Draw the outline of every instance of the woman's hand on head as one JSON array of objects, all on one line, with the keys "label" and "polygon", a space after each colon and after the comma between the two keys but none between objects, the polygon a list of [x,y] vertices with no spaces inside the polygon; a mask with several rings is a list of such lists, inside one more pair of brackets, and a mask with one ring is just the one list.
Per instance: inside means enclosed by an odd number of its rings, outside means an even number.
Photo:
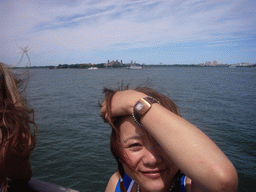
[{"label": "woman's hand on head", "polygon": [[111,116],[107,111],[107,103],[104,101],[102,105],[101,112],[105,117],[107,119],[109,119],[111,117],[119,116],[132,115],[134,105],[136,104],[139,99],[144,97],[146,96],[144,93],[138,92],[134,90],[124,90],[126,91],[122,91],[116,92],[112,98],[111,105]]}]

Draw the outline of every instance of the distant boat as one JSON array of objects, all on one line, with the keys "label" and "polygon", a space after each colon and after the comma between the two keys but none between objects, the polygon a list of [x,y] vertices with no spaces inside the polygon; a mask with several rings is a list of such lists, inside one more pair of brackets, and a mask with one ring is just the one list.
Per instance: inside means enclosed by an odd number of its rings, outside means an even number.
[{"label": "distant boat", "polygon": [[140,65],[132,65],[126,68],[129,69],[133,69],[131,70],[136,69],[142,69],[142,66]]},{"label": "distant boat", "polygon": [[97,70],[99,68],[97,67],[92,67],[88,68],[88,70]]}]

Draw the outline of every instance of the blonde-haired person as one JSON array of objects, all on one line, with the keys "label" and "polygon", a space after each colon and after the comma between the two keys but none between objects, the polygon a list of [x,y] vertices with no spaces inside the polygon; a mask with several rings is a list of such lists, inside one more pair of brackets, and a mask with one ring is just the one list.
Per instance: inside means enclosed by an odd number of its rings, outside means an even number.
[{"label": "blonde-haired person", "polygon": [[20,191],[26,188],[29,181],[32,175],[31,166],[29,160],[30,155],[34,148],[36,143],[36,134],[37,126],[34,120],[34,111],[28,107],[27,101],[22,93],[22,85],[23,81],[19,79],[8,69],[6,65],[0,62],[0,191],[5,192],[8,190],[16,191]]},{"label": "blonde-haired person", "polygon": [[112,127],[111,140],[110,146],[111,151],[117,162],[118,166],[118,172],[114,173],[110,179],[106,188],[106,192],[159,192],[182,191],[193,192],[197,191],[226,192],[232,192],[237,190],[238,178],[236,170],[232,163],[210,138],[193,125],[181,117],[178,107],[168,98],[155,90],[145,87],[139,87],[134,90],[124,90],[122,87],[114,91],[105,89],[105,100],[102,105],[101,112],[104,118]]}]

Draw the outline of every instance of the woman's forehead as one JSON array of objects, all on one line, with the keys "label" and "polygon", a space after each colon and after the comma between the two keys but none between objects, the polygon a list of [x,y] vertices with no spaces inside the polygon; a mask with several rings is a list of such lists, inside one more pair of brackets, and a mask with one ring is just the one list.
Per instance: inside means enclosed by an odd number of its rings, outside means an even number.
[{"label": "woman's forehead", "polygon": [[134,121],[132,116],[126,116],[122,121],[120,125],[120,134],[121,140],[125,140],[130,137],[143,137],[147,135],[149,135],[148,134],[144,128],[138,126]]}]

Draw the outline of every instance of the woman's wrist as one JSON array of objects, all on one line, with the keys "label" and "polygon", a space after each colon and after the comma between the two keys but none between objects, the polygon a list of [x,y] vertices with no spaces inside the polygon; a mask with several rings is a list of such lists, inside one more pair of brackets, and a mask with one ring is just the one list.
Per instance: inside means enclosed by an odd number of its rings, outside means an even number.
[{"label": "woman's wrist", "polygon": [[112,98],[111,102],[111,106],[112,116],[116,116],[131,115],[133,114],[133,110],[136,103],[142,98],[146,97],[147,95],[143,93],[133,90],[126,90],[124,91],[120,91],[115,93]]},{"label": "woman's wrist", "polygon": [[131,115],[133,114],[133,110],[136,103],[142,98],[146,97],[147,95],[143,93],[133,90],[127,90],[125,91],[121,91],[122,93],[118,95],[116,95],[116,99],[118,99],[118,97],[122,97],[123,98],[119,101],[124,103],[122,103],[122,104],[124,108],[126,115]]},{"label": "woman's wrist", "polygon": [[134,112],[135,105],[139,102],[139,100],[144,98],[148,96],[147,95],[143,93],[139,92],[137,92],[134,96],[133,102],[132,102],[130,107],[129,110],[129,114],[131,114],[131,116]]},{"label": "woman's wrist", "polygon": [[156,103],[160,104],[160,102],[152,97],[150,96],[145,96],[147,97],[140,98],[138,102],[134,105],[133,112],[132,117],[133,115],[134,120],[138,125],[142,127],[141,120],[141,119],[151,108],[154,103]]}]

